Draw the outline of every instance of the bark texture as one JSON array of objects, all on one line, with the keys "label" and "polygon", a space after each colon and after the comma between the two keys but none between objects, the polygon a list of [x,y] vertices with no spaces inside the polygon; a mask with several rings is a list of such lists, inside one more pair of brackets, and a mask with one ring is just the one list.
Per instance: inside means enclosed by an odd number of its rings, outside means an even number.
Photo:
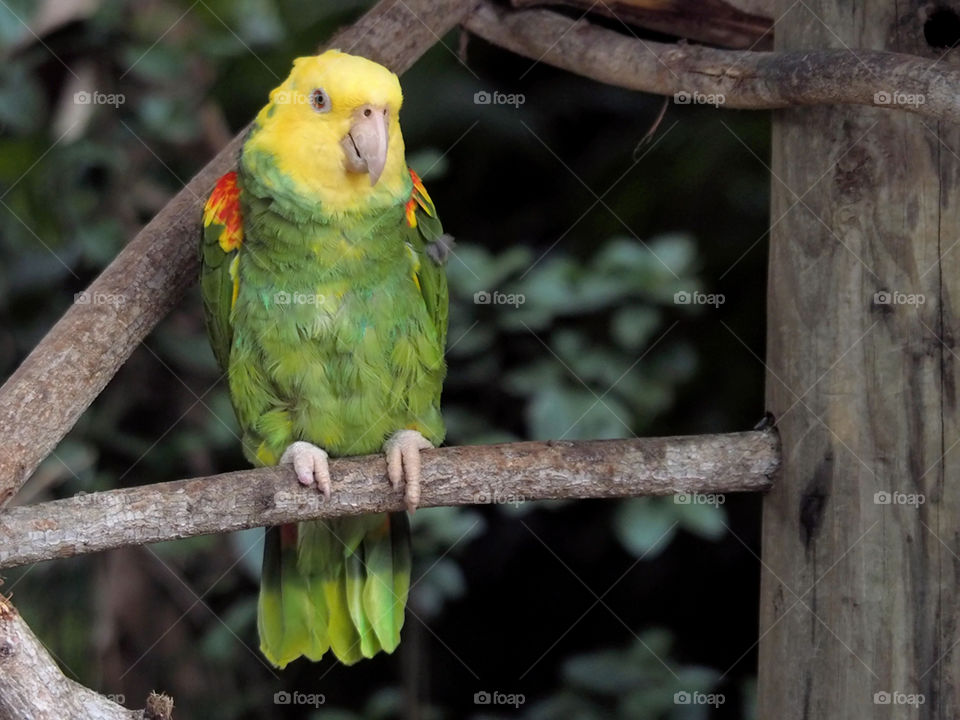
[{"label": "bark texture", "polygon": [[[330,460],[333,489],[329,502],[314,488],[300,487],[290,466],[266,468],[85,495],[36,505],[10,508],[0,513],[0,568],[118,547],[323,517],[404,509],[402,490],[392,490],[387,480],[382,455]],[[771,430],[724,435],[567,442],[530,442],[483,446],[451,447],[423,452],[421,507],[514,502],[564,498],[609,498],[680,493],[720,493],[767,490],[779,464],[778,439]]]},{"label": "bark texture", "polygon": [[[948,62],[933,65],[930,59],[907,54],[868,49],[820,49],[837,43],[804,44],[789,52],[758,52],[714,49],[700,46],[639,40],[627,34],[604,28],[583,19],[576,20],[549,10],[508,11],[490,0],[481,0],[477,10],[466,19],[463,26],[481,38],[517,53],[609,84],[640,91],[679,96],[678,103],[697,103],[697,96],[722,96],[721,107],[749,109],[770,109],[801,105],[844,104],[877,105],[954,122],[960,121],[960,70]],[[895,94],[924,98],[917,103],[896,102]]]},{"label": "bark texture", "polygon": [[[760,621],[758,717],[797,720],[813,718],[957,718],[960,714],[960,575],[957,387],[960,275],[957,241],[960,128],[911,115],[858,108],[827,107],[787,110],[774,114],[772,157],[772,228],[768,295],[767,402],[780,427],[784,456],[783,477],[764,502]],[[922,55],[929,67],[953,66],[954,59],[925,44],[923,25],[933,4],[914,0],[872,0],[868,3],[815,0],[777,26],[777,49],[788,53],[811,47],[864,48]],[[883,88],[891,94],[905,89],[894,83]]]},{"label": "bark texture", "polygon": [[610,0],[595,2],[591,0],[511,0],[512,6],[520,8],[562,5],[573,7],[583,13],[599,13],[619,23],[645,28],[662,33],[722,47],[763,50],[771,48],[773,41],[773,20],[769,16],[750,13],[725,0]]}]

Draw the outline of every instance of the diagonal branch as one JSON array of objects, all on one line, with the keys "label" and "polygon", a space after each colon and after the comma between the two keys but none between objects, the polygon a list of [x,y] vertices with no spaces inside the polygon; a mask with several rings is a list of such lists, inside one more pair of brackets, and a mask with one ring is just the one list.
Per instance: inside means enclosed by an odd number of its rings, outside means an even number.
[{"label": "diagonal branch", "polygon": [[686,44],[672,44],[643,40],[547,10],[507,10],[489,0],[481,0],[476,11],[463,22],[465,28],[487,41],[521,55],[574,72],[611,85],[663,95],[686,93],[688,103],[697,93],[703,96],[723,96],[724,107],[751,109],[770,109],[801,105],[832,104],[879,105],[955,122],[960,121],[960,70],[916,56],[879,51],[842,49],[789,52],[758,52],[716,49]]},{"label": "diagonal branch", "polygon": [[[334,491],[328,502],[314,489],[299,486],[290,467],[265,468],[84,495],[0,512],[0,568],[124,546],[310,519],[375,512],[404,510],[402,491],[389,489],[382,455],[331,460]],[[529,442],[484,446],[451,447],[423,452],[422,507],[579,498],[612,498],[679,493],[720,493],[768,490],[780,462],[778,438],[774,431],[755,431],[735,434],[617,440]]]},{"label": "diagonal branch", "polygon": [[151,718],[168,720],[172,702],[167,696],[153,694],[147,699],[147,711],[128,710],[109,699],[65,677],[47,651],[9,601],[0,594],[0,718],[7,720],[58,720],[64,718],[83,718],[87,720],[141,720]]},{"label": "diagonal branch", "polygon": [[[202,202],[218,177],[232,167],[243,138],[241,132],[182,189],[137,235],[87,290],[87,297],[121,296],[123,303],[74,304],[42,340],[0,390],[0,508],[6,503],[63,437],[142,340],[194,282],[198,273],[197,240]],[[402,73],[471,9],[471,0],[383,0],[352,26],[336,35],[326,46],[366,56]]]}]

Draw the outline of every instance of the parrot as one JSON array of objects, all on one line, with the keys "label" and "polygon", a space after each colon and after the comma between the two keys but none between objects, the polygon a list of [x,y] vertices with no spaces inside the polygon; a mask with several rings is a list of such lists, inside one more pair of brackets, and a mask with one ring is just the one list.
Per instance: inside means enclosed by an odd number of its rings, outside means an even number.
[{"label": "parrot", "polygon": [[[445,263],[453,245],[419,176],[407,166],[399,116],[403,98],[398,76],[379,63],[335,49],[296,59],[288,77],[273,90],[245,136],[235,169],[218,179],[203,208],[200,247],[200,287],[208,334],[214,355],[225,376],[246,460],[256,467],[291,465],[299,482],[331,497],[329,458],[384,452],[386,464],[385,482],[403,494],[405,508],[412,513],[420,500],[421,450],[439,446],[446,434],[439,401],[445,373],[448,296]],[[261,653],[278,669],[301,657],[317,662],[329,651],[346,666],[399,645],[411,575],[410,527],[407,512],[337,517],[266,528],[257,617]]]}]

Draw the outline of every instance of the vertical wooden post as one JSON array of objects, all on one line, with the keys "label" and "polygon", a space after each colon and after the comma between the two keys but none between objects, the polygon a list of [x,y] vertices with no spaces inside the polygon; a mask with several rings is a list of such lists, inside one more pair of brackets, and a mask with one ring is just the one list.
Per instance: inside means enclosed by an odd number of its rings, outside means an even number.
[{"label": "vertical wooden post", "polygon": [[[772,223],[768,300],[767,401],[781,430],[784,458],[782,477],[764,503],[759,663],[759,717],[768,720],[847,718],[955,718],[960,716],[960,474],[960,454],[955,380],[960,294],[960,244],[960,130],[889,108],[827,107],[779,111],[774,114]],[[835,0],[778,1],[776,45],[780,51],[834,47],[881,49],[918,54],[936,60],[944,51],[927,47],[922,26],[933,4],[914,0],[874,0],[852,3]],[[920,102],[878,82],[879,102]]]}]

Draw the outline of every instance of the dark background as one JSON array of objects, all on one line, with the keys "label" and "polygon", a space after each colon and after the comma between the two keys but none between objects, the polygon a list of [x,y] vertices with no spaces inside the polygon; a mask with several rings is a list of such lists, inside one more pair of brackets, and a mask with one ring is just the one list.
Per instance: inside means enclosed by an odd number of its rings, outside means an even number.
[{"label": "dark background", "polygon": [[[451,291],[449,372],[444,395],[449,444],[727,432],[752,428],[762,415],[764,287],[768,214],[768,115],[671,103],[653,137],[644,142],[664,99],[601,85],[470,39],[459,58],[460,36],[453,32],[405,74],[402,121],[410,164],[421,173],[458,248],[449,268]],[[501,504],[415,513],[415,585],[399,652],[354,666],[300,661],[280,672],[267,667],[256,649],[255,611],[262,531],[178,541],[4,571],[4,588],[70,677],[138,708],[152,688],[174,695],[178,718],[648,718],[753,718],[759,563],[759,498],[727,496],[721,508],[662,499]],[[291,0],[8,1],[0,14],[0,367],[5,378],[128,239],[257,111],[291,66],[370,3]],[[24,489],[19,503],[244,468],[232,411],[206,340],[196,288],[143,344]],[[275,692],[323,694],[322,708],[274,705]],[[719,709],[673,702],[679,691],[723,693]],[[485,290],[525,296],[520,306],[476,304],[473,293]],[[722,293],[720,306],[677,304],[675,292]],[[524,695],[522,706],[474,704],[481,691]],[[523,94],[521,105],[476,104],[478,91]],[[73,95],[84,90],[123,96],[120,104],[80,104]]]}]

